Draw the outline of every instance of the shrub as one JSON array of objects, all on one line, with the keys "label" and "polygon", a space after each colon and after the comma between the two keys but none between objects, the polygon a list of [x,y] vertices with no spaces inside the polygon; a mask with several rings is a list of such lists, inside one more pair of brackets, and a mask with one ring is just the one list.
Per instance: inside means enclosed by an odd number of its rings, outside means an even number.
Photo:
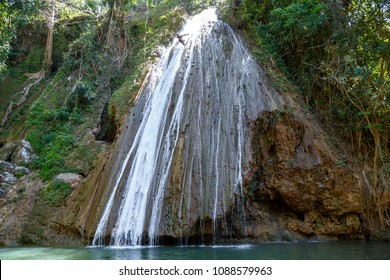
[{"label": "shrub", "polygon": [[61,180],[56,179],[46,187],[43,193],[46,200],[53,206],[57,207],[61,205],[64,201],[65,198],[71,193],[71,189],[68,183],[65,182]]}]

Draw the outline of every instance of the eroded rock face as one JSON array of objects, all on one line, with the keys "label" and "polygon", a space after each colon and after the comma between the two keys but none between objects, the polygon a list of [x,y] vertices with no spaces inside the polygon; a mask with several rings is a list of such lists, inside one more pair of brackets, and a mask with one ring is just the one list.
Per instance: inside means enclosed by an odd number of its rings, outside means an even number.
[{"label": "eroded rock face", "polygon": [[[187,242],[191,240],[216,242],[230,238],[253,238],[257,240],[292,240],[312,238],[361,237],[363,209],[360,182],[323,140],[323,133],[315,128],[315,124],[307,120],[289,98],[278,93],[246,48],[239,35],[224,23],[210,22],[184,46],[179,43],[170,50],[166,63],[168,69],[171,63],[179,63],[166,76],[171,91],[166,100],[168,107],[163,113],[164,121],[152,123],[161,129],[154,136],[163,138],[153,158],[158,162],[154,169],[147,165],[139,170],[139,184],[146,184],[147,172],[152,172],[150,193],[135,193],[140,196],[148,194],[147,214],[148,219],[142,227],[146,236],[153,229],[159,239]],[[85,180],[78,174],[61,174],[56,177],[70,184],[72,192],[59,207],[50,206],[40,195],[40,189],[45,184],[30,175],[25,182],[17,182],[10,194],[16,203],[0,207],[0,244],[12,244],[19,242],[33,244],[77,244],[81,238],[90,245],[114,187],[118,185],[118,191],[114,193],[112,206],[107,217],[106,230],[100,238],[108,240],[115,228],[126,186],[131,178],[130,172],[136,155],[129,152],[141,126],[150,111],[145,110],[149,94],[158,94],[157,107],[163,106],[160,91],[152,92],[159,79],[154,77],[145,80],[144,86],[133,105],[132,110],[120,129],[111,151],[104,151],[97,160],[96,167]],[[25,140],[14,150],[3,157],[23,165],[31,162],[32,152]],[[157,226],[151,227],[151,212],[161,209]],[[165,180],[165,188],[160,194],[155,188]],[[141,155],[138,160],[145,160]]]},{"label": "eroded rock face", "polygon": [[216,20],[209,20],[190,36],[185,46],[179,43],[170,47],[158,66],[148,78],[122,128],[110,158],[96,177],[87,180],[91,196],[87,197],[76,225],[85,237],[93,239],[95,245],[102,244],[111,237],[115,245],[134,245],[157,240],[162,237],[166,240],[212,239],[249,237],[266,240],[302,239],[317,236],[353,236],[359,232],[362,208],[360,184],[345,168],[337,165],[338,161],[318,131],[300,112],[300,108],[291,100],[277,91],[248,51],[240,36],[227,25]]},{"label": "eroded rock face", "polygon": [[[358,179],[352,175],[352,171],[338,161],[320,134],[309,127],[307,121],[288,113],[271,113],[267,112],[253,124],[254,161],[252,167],[253,176],[248,182],[246,190],[249,199],[248,204],[256,202],[254,209],[266,209],[278,217],[278,221],[289,230],[307,237],[320,235],[353,237],[361,233],[361,217],[364,207],[362,197],[363,193]],[[256,216],[256,210],[252,210],[252,215]]]},{"label": "eroded rock face", "polygon": [[207,232],[216,237],[231,235],[233,218],[238,228],[242,220],[244,199],[242,189],[243,175],[248,171],[251,154],[250,130],[249,123],[255,121],[262,111],[282,110],[284,101],[265,77],[264,73],[246,47],[241,36],[220,20],[210,10],[193,17],[183,28],[182,33],[189,33],[185,45],[176,41],[166,50],[147,80],[125,122],[106,169],[102,175],[102,185],[97,186],[104,189],[104,196],[91,207],[99,212],[86,223],[88,231],[97,231],[94,239],[95,245],[101,244],[109,235],[114,245],[138,245],[145,242],[145,235],[151,244],[161,236],[177,239],[188,239],[195,232]]},{"label": "eroded rock face", "polygon": [[82,245],[82,240],[80,234],[71,226],[74,222],[74,214],[72,217],[72,211],[79,211],[69,200],[75,200],[69,197],[62,202],[60,206],[54,206],[49,203],[43,194],[46,185],[38,178],[37,174],[32,174],[24,177],[24,179],[16,181],[12,187],[7,188],[7,192],[2,196],[0,196],[0,246],[13,246],[25,244],[30,245],[65,246],[71,246]]}]

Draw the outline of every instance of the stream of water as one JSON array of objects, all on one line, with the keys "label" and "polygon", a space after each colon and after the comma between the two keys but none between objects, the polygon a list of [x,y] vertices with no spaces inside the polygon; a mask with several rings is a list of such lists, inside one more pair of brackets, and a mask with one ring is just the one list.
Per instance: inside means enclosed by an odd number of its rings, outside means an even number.
[{"label": "stream of water", "polygon": [[145,244],[157,245],[159,236],[169,236],[186,239],[195,232],[213,234],[215,241],[220,236],[231,236],[232,232],[245,237],[245,224],[243,178],[248,168],[251,155],[249,121],[257,118],[263,110],[273,111],[284,103],[274,89],[265,86],[262,71],[246,47],[241,37],[226,24],[218,20],[215,9],[208,9],[188,19],[180,31],[186,39],[184,44],[175,39],[170,46],[162,51],[162,55],[151,72],[144,88],[140,92],[127,118],[109,165],[115,166],[103,175],[109,178],[104,188],[111,189],[98,222],[92,245],[137,246]]}]

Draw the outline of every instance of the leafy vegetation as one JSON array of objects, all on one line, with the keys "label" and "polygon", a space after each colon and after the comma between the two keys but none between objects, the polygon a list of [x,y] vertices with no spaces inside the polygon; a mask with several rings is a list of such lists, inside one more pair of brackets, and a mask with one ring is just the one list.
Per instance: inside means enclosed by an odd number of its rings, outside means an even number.
[{"label": "leafy vegetation", "polygon": [[[100,148],[90,137],[106,141],[113,141],[119,121],[131,104],[135,93],[141,85],[148,68],[158,55],[155,51],[157,46],[168,44],[186,16],[210,5],[218,5],[224,12],[227,18],[251,38],[254,54],[270,71],[279,90],[290,91],[293,85],[303,96],[307,107],[327,122],[350,143],[352,151],[369,165],[364,174],[371,186],[370,202],[382,218],[388,214],[383,206],[384,193],[389,192],[390,174],[388,141],[390,120],[390,6],[387,0],[233,0],[225,1],[155,0],[24,0],[19,1],[0,1],[0,73],[1,77],[0,108],[2,113],[10,111],[4,116],[0,116],[0,138],[5,139],[11,135],[26,135],[38,154],[34,166],[38,169],[42,179],[49,180],[58,173],[72,171],[86,175],[92,167],[95,156]],[[8,121],[9,116],[14,122],[20,119],[20,127],[26,119],[27,131],[15,133]],[[46,79],[45,83],[39,85],[27,79],[25,73],[30,78]],[[107,131],[95,131],[97,127],[107,127]],[[25,100],[31,100],[29,106],[22,106]],[[34,34],[28,38],[26,30]],[[32,42],[23,42],[23,38]]]},{"label": "leafy vegetation", "polygon": [[60,180],[55,180],[51,183],[44,189],[43,194],[44,198],[48,201],[50,205],[55,206],[60,206],[63,202],[66,197],[71,193],[71,189],[69,185],[65,182]]},{"label": "leafy vegetation", "polygon": [[7,62],[9,53],[11,49],[11,41],[16,38],[17,29],[22,26],[28,24],[31,19],[35,17],[40,7],[38,2],[30,0],[18,1],[6,1],[2,0],[4,1],[0,1],[0,29],[1,33],[0,40],[0,75],[6,71],[7,67]]},{"label": "leafy vegetation", "polygon": [[389,222],[385,200],[390,187],[388,138],[390,119],[390,63],[390,5],[385,0],[356,0],[348,1],[326,0],[286,0],[282,1],[260,0],[231,1],[236,11],[240,15],[242,20],[239,24],[250,32],[255,41],[264,48],[281,69],[285,69],[290,80],[298,86],[300,91],[305,98],[307,106],[328,122],[351,143],[351,150],[369,163],[370,168],[364,171],[369,179],[371,196],[369,202],[379,215],[383,225]]},{"label": "leafy vegetation", "polygon": [[[120,118],[131,103],[133,94],[138,90],[149,66],[156,57],[155,47],[170,42],[173,33],[180,27],[186,13],[182,8],[175,8],[177,1],[92,1],[30,0],[32,4],[41,6],[42,11],[33,13],[24,11],[29,18],[25,24],[15,25],[15,36],[9,40],[10,50],[4,63],[8,68],[3,84],[19,80],[6,96],[2,93],[4,111],[11,106],[10,115],[15,123],[20,115],[20,122],[27,125],[27,137],[37,154],[34,165],[43,180],[49,180],[60,172],[76,172],[84,175],[88,174],[93,166],[93,162],[101,148],[99,143],[91,140],[91,136],[99,140],[112,141]],[[47,81],[38,86],[34,83],[30,93],[16,87],[26,82],[25,74]],[[26,36],[23,31],[27,28],[36,32],[35,38],[41,38],[28,47],[18,36]],[[12,134],[16,134],[10,122],[3,121],[5,126],[0,133],[3,139]],[[36,92],[37,98],[29,108],[22,109],[20,95],[26,100]],[[14,7],[13,1],[2,6],[2,12],[9,14]],[[180,1],[188,7],[198,7],[202,1]],[[94,131],[98,125],[107,131]],[[48,56],[48,47],[52,49],[52,54]],[[52,30],[46,29],[52,23]],[[46,44],[41,43],[45,38]]]}]

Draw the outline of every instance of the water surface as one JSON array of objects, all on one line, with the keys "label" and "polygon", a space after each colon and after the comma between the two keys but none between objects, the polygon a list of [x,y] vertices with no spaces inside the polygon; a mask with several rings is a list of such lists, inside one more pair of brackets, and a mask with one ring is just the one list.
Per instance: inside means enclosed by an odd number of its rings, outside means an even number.
[{"label": "water surface", "polygon": [[331,242],[284,242],[253,244],[231,245],[219,245],[213,246],[209,245],[183,246],[155,246],[119,247],[93,247],[71,248],[37,247],[5,247],[0,249],[0,259],[5,260],[20,260],[24,259],[53,260],[98,260],[102,259],[113,260],[125,260],[129,259],[136,260],[258,260],[359,260],[369,259],[376,260],[390,260],[390,242],[385,242],[333,241]]}]

